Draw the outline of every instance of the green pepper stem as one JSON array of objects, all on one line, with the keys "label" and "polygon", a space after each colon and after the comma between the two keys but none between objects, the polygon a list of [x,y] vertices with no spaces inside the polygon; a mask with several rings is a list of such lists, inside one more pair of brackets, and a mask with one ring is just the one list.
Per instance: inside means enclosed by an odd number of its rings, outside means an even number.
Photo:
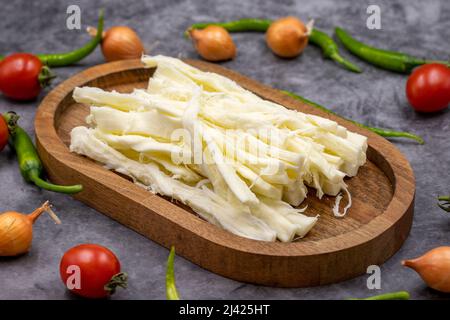
[{"label": "green pepper stem", "polygon": [[174,265],[175,249],[172,245],[171,250],[168,259],[167,263],[166,278],[166,294],[167,300],[180,300],[177,290],[175,280],[174,269]]},{"label": "green pepper stem", "polygon": [[351,298],[348,300],[408,300],[410,299],[410,295],[408,292],[404,291],[400,291],[396,292],[388,293],[377,295],[365,298]]},{"label": "green pepper stem", "polygon": [[41,188],[46,190],[60,193],[71,194],[77,193],[82,191],[84,186],[80,185],[66,186],[57,185],[47,182],[40,178],[37,169],[33,169],[29,171],[28,176],[29,180],[33,182],[35,185]]},{"label": "green pepper stem", "polygon": [[[386,138],[401,137],[414,140],[421,144],[425,143],[423,139],[419,136],[408,132],[396,131],[374,127],[368,126],[347,118],[341,117],[346,120],[349,121],[358,126],[366,129]],[[327,108],[292,92],[281,90],[284,93],[295,99],[303,102],[327,113],[335,115],[340,117],[338,114]]]}]

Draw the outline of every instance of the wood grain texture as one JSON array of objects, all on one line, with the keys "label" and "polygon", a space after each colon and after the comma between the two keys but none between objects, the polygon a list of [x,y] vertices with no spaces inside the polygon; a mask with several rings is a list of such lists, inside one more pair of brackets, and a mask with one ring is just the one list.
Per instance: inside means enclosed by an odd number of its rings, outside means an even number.
[{"label": "wood grain texture", "polygon": [[330,115],[289,97],[281,92],[217,65],[191,60],[185,61],[201,70],[215,72],[228,77],[247,89],[264,98],[294,109],[332,119],[351,130],[367,136],[369,140],[368,160],[356,177],[346,180],[353,197],[353,205],[344,219],[333,218],[331,211],[334,201],[333,197],[316,198],[311,190],[306,201],[308,215],[320,214],[319,222],[306,237],[292,243],[270,243],[246,239],[232,234],[206,222],[197,216],[187,207],[153,194],[137,186],[122,176],[107,170],[90,159],[69,152],[69,133],[73,127],[85,124],[88,107],[74,102],[72,95],[75,86],[92,86],[123,92],[146,87],[148,79],[153,73],[154,69],[144,69],[138,60],[112,62],[88,69],[67,80],[50,92],[40,105],[35,121],[37,148],[51,180],[63,184],[83,183],[85,190],[74,197],[108,216],[166,247],[175,246],[178,254],[208,270],[236,280],[273,286],[296,287],[319,285],[340,281],[365,273],[368,265],[382,264],[399,249],[408,235],[412,223],[415,188],[415,179],[409,163],[396,147],[383,138],[334,115]]}]

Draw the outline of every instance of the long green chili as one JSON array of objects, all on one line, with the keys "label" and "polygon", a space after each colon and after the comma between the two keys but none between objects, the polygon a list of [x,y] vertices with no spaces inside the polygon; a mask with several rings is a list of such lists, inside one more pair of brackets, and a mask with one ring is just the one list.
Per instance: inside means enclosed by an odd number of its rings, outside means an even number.
[{"label": "long green chili", "polygon": [[[345,59],[340,55],[338,47],[334,40],[324,32],[314,27],[309,37],[309,42],[321,49],[325,58],[333,60],[343,66],[350,71],[360,73],[362,69]],[[218,22],[196,23],[192,25],[186,30],[185,35],[189,35],[189,30],[196,29],[203,29],[210,25],[220,26],[231,32],[265,32],[269,27],[273,20],[265,19],[256,19],[246,18],[244,19],[222,22]]]},{"label": "long green chili", "polygon": [[365,298],[351,298],[348,300],[408,300],[410,299],[410,295],[408,292],[404,291],[399,291],[397,292],[387,293],[373,296]]},{"label": "long green chili", "polygon": [[439,202],[438,205],[440,208],[448,212],[450,212],[450,195],[448,196],[439,196],[438,199]]},{"label": "long green chili", "polygon": [[[68,52],[64,53],[48,54],[36,54],[37,57],[46,65],[50,67],[61,67],[73,64],[78,62],[93,52],[102,39],[104,20],[104,15],[103,10],[101,10],[99,16],[96,36],[92,39],[84,46],[73,51]],[[5,57],[0,55],[0,61]]]},{"label": "long green chili", "polygon": [[224,22],[214,22],[198,23],[192,24],[185,33],[186,37],[190,30],[195,29],[203,29],[211,25],[220,26],[224,28],[230,32],[265,32],[269,27],[273,20],[265,19],[261,19],[245,18],[242,19]]},{"label": "long green chili", "polygon": [[16,152],[20,171],[25,181],[33,183],[39,187],[50,191],[62,193],[71,194],[80,192],[84,188],[80,185],[66,186],[55,185],[44,180],[40,177],[43,171],[43,166],[31,139],[29,136],[17,123],[19,116],[13,112],[4,113],[3,116],[8,125],[10,136],[10,142]]},{"label": "long green chili", "polygon": [[168,259],[167,263],[166,276],[166,296],[167,300],[180,300],[177,290],[175,280],[174,267],[175,249],[172,245],[171,250]]},{"label": "long green chili", "polygon": [[[420,143],[420,144],[424,144],[424,140],[421,137],[411,133],[391,130],[368,126],[347,118],[343,118],[349,121],[360,127],[367,129],[381,136],[389,138],[400,137],[414,140]],[[286,94],[294,98],[319,109],[330,114],[339,116],[339,115],[327,108],[292,92],[281,90]]]},{"label": "long green chili", "polygon": [[349,61],[345,59],[340,55],[338,46],[334,40],[324,32],[314,28],[311,33],[309,37],[309,42],[321,48],[323,53],[324,57],[335,61],[343,66],[347,69],[353,72],[360,73],[363,71],[360,68]]},{"label": "long green chili", "polygon": [[384,69],[401,73],[407,73],[411,72],[413,68],[428,63],[441,63],[450,67],[450,62],[446,61],[436,61],[419,58],[399,52],[385,50],[369,46],[353,38],[348,32],[341,28],[337,27],[335,31],[338,38],[349,52],[363,60],[371,64]]}]

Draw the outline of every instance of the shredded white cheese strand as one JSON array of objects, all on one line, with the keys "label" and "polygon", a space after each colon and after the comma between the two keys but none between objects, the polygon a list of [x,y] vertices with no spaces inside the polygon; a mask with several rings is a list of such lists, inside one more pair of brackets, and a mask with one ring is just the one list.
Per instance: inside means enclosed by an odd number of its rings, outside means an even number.
[{"label": "shredded white cheese strand", "polygon": [[339,212],[340,203],[343,197],[341,192],[336,196],[335,203],[334,207],[333,207],[332,211],[335,217],[340,218],[344,217],[347,213],[348,209],[352,206],[352,198],[350,193],[348,190],[347,186],[343,185],[342,188],[346,193],[348,198],[348,203],[344,208],[342,212]]}]

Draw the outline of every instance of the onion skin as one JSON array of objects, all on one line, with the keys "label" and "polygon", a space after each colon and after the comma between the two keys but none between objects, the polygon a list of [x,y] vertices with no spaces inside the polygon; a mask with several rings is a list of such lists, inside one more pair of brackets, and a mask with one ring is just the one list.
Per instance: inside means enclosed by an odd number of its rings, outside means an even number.
[{"label": "onion skin", "polygon": [[145,50],[141,40],[137,34],[134,30],[126,26],[114,26],[105,32],[101,45],[102,51],[106,61],[110,62],[111,61],[123,60],[132,59],[140,59]]},{"label": "onion skin", "polygon": [[450,293],[450,247],[446,246],[438,247],[429,251],[422,256],[415,259],[402,261],[402,265],[409,267],[416,271],[422,278],[429,287],[438,291],[446,293]]},{"label": "onion skin", "polygon": [[222,27],[212,25],[202,29],[194,29],[189,31],[189,34],[193,41],[195,48],[201,57],[206,60],[215,62],[233,59],[236,55],[236,47],[228,31]]},{"label": "onion skin", "polygon": [[294,58],[303,52],[308,43],[308,32],[307,28],[303,22],[295,17],[289,16],[290,17],[285,17],[275,21],[271,24],[266,33],[266,42],[270,49],[277,55],[284,58]]}]

